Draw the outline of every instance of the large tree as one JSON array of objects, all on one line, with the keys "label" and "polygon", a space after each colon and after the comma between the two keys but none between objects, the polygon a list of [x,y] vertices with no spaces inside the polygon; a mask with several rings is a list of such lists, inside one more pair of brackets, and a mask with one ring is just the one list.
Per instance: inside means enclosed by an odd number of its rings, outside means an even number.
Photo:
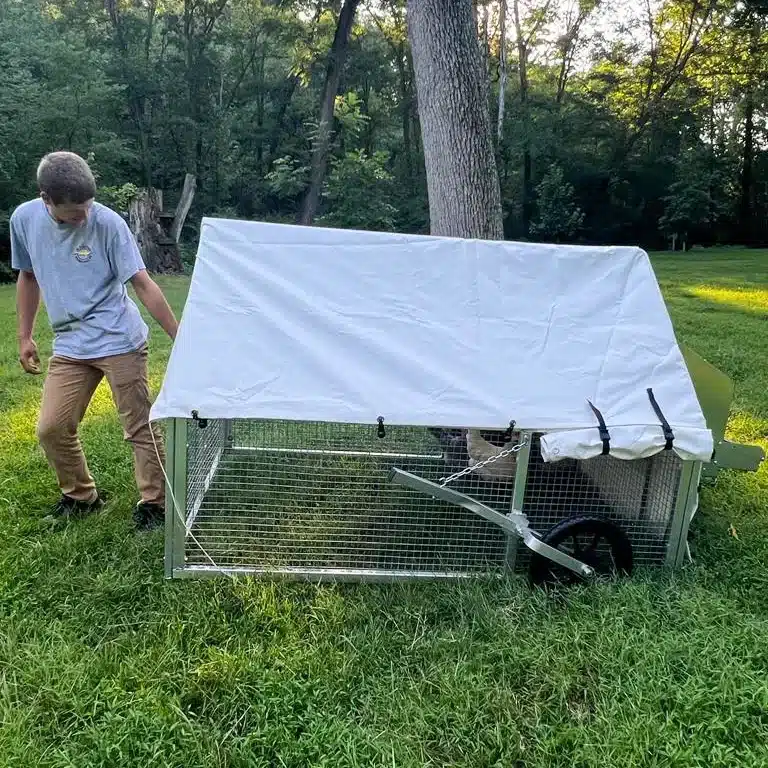
[{"label": "large tree", "polygon": [[310,225],[316,216],[323,184],[326,175],[332,132],[335,104],[342,72],[347,54],[350,34],[359,0],[345,0],[340,10],[334,38],[328,57],[318,128],[312,155],[309,187],[305,196],[299,218],[301,224]]},{"label": "large tree", "polygon": [[501,198],[495,159],[482,58],[470,0],[457,0],[447,3],[442,0],[408,0],[409,35],[411,43],[427,176],[431,233],[436,235],[491,239],[503,239]]}]

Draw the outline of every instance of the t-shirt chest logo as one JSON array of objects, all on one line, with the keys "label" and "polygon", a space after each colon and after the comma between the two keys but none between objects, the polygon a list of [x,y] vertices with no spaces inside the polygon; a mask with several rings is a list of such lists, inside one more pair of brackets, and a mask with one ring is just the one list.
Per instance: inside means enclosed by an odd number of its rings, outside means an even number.
[{"label": "t-shirt chest logo", "polygon": [[74,256],[77,261],[81,263],[86,263],[90,261],[92,257],[93,253],[91,248],[87,245],[81,245],[76,248],[74,252]]}]

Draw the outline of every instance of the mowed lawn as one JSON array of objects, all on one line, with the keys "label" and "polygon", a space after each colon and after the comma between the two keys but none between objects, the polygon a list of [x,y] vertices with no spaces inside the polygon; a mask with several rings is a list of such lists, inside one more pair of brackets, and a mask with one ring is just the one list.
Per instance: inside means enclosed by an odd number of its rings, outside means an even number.
[{"label": "mowed lawn", "polygon": [[[0,287],[0,766],[223,768],[267,766],[439,766],[494,767],[768,766],[768,466],[756,474],[725,473],[715,488],[706,488],[690,542],[695,562],[676,574],[642,573],[623,584],[579,589],[557,599],[533,591],[520,579],[488,584],[338,585],[273,584],[249,581],[167,582],[162,578],[163,534],[136,535],[129,524],[134,492],[130,450],[122,441],[108,389],[99,389],[82,432],[92,469],[112,500],[103,515],[51,532],[39,520],[57,492],[34,436],[42,379],[23,376],[16,361],[13,287]],[[768,445],[768,252],[729,251],[653,256],[680,338],[735,378],[738,392],[730,428],[732,439]],[[159,386],[169,346],[153,328],[152,385]],[[176,308],[184,304],[185,280],[161,281]],[[37,335],[45,358],[50,352],[50,337],[42,317]]]}]

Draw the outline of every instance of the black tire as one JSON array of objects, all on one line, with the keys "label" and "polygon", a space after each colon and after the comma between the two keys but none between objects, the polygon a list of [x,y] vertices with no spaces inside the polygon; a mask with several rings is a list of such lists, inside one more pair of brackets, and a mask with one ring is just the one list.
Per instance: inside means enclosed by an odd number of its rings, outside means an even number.
[{"label": "black tire", "polygon": [[[540,538],[545,543],[569,554],[591,566],[595,571],[598,578],[611,578],[630,575],[633,569],[633,556],[631,543],[622,529],[607,519],[592,515],[575,515],[561,521]],[[582,581],[582,577],[566,568],[537,553],[532,552],[528,576],[535,585],[558,584],[573,584]]]}]

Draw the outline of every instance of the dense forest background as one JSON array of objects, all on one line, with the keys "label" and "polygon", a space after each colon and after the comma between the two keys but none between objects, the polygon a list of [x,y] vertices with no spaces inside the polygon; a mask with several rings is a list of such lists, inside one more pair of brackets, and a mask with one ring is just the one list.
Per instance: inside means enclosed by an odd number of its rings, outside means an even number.
[{"label": "dense forest background", "polygon": [[[89,157],[101,183],[100,199],[124,212],[137,187],[162,188],[167,206],[174,206],[187,172],[197,176],[197,190],[183,235],[193,251],[200,216],[211,215],[424,233],[429,227],[421,136],[404,0],[0,0],[0,261],[7,260],[7,220],[15,205],[36,194],[33,172],[42,153],[67,148]],[[477,27],[486,66],[488,105],[493,123],[507,239],[629,244],[653,248],[722,244],[765,245],[768,241],[767,208],[768,7],[760,0],[475,0]]]}]

